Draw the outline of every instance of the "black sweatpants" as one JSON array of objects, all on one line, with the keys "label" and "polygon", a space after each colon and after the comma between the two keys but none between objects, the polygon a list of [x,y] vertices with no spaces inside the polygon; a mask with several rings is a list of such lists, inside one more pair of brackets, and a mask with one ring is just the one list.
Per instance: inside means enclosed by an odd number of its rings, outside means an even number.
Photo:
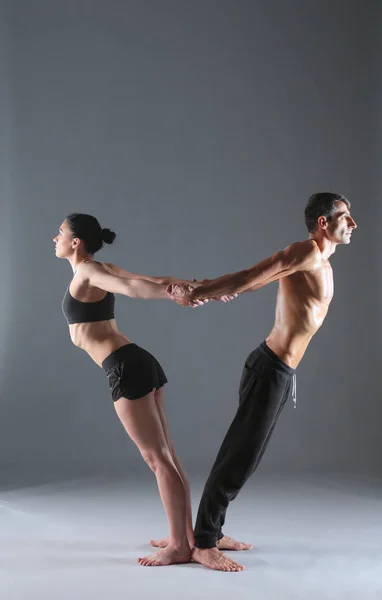
[{"label": "black sweatpants", "polygon": [[239,407],[232,423],[225,437],[205,486],[199,506],[195,528],[195,548],[212,548],[223,535],[222,531],[229,502],[235,498],[242,487],[258,466],[292,386],[295,382],[295,370],[283,363],[264,342],[248,356],[242,374],[239,391]]}]

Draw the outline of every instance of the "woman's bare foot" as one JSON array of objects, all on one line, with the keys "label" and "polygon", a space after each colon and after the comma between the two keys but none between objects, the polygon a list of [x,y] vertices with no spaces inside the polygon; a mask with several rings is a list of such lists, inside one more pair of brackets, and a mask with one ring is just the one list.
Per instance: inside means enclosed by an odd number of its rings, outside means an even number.
[{"label": "woman's bare foot", "polygon": [[239,542],[229,537],[224,535],[221,539],[216,542],[216,547],[220,550],[229,550],[238,551],[249,550],[253,548],[253,545],[244,543],[243,542]]},{"label": "woman's bare foot", "polygon": [[158,540],[150,540],[150,544],[154,547],[165,548],[169,543],[169,535],[168,537]]},{"label": "woman's bare foot", "polygon": [[[170,540],[170,536],[167,537],[159,540],[150,540],[150,544],[154,547],[165,548],[169,545]],[[194,539],[190,539],[188,540],[190,547],[191,551],[194,545]]]},{"label": "woman's bare foot", "polygon": [[138,561],[141,566],[165,566],[175,564],[187,563],[191,561],[191,551],[188,546],[179,548],[169,545],[167,547],[154,554],[148,556],[143,558],[138,558]]},{"label": "woman's bare foot", "polygon": [[193,561],[201,564],[211,569],[228,572],[233,572],[242,571],[245,567],[230,558],[224,554],[216,547],[214,548],[206,549],[194,548],[192,555]]}]

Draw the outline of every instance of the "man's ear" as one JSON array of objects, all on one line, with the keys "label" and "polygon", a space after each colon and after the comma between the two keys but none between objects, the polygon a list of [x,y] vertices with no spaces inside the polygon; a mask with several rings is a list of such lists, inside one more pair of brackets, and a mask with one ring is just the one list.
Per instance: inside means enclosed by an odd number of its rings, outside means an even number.
[{"label": "man's ear", "polygon": [[328,226],[328,222],[325,216],[319,216],[317,222],[319,227],[323,229],[326,229]]}]

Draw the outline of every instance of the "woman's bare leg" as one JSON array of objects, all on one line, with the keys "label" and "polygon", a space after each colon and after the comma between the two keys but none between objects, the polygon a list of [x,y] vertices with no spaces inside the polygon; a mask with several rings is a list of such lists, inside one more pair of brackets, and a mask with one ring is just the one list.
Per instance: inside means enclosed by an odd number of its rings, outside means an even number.
[{"label": "woman's bare leg", "polygon": [[[161,421],[165,437],[173,458],[174,463],[179,473],[184,485],[186,496],[186,524],[187,536],[191,549],[194,545],[194,536],[192,522],[191,495],[189,482],[184,469],[175,453],[173,445],[170,438],[169,428],[167,419],[164,408],[163,391],[162,387],[155,392],[155,398],[156,404]],[[167,546],[169,542],[169,537],[159,540],[151,540],[151,544],[154,546],[163,548]]]},{"label": "woman's bare leg", "polygon": [[[176,454],[170,438],[168,423],[165,413],[163,399],[163,388],[161,388],[155,392],[155,397],[164,432],[167,442],[172,454],[174,462],[183,481],[186,491],[187,513],[187,520],[186,524],[187,528],[187,535],[191,548],[193,548],[194,542],[194,536],[192,524],[191,498],[189,482],[186,474]],[[224,537],[218,541],[216,545],[219,550],[249,550],[253,548],[253,545],[237,541],[229,537],[224,535]],[[169,544],[170,536],[157,540],[151,540],[151,544],[155,547],[165,548]]]},{"label": "woman's bare leg", "polygon": [[158,486],[163,505],[167,516],[170,528],[169,544],[166,548],[151,556],[138,560],[142,566],[159,566],[190,561],[191,554],[186,531],[186,497],[183,482],[176,467],[165,436],[155,400],[154,390],[151,393],[137,400],[120,399],[114,403],[115,409],[125,429],[140,451],[142,456],[156,476]]}]

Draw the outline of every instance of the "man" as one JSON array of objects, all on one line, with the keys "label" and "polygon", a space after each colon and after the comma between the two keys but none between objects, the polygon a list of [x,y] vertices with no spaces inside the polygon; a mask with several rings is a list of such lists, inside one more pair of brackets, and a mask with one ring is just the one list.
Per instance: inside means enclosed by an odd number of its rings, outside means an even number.
[{"label": "man", "polygon": [[213,569],[224,571],[240,571],[244,567],[223,554],[219,549],[230,547],[225,545],[222,530],[228,505],[236,496],[246,481],[256,469],[265,450],[290,390],[296,402],[295,371],[303,356],[311,339],[323,322],[333,295],[333,273],[328,259],[335,251],[337,244],[349,244],[353,230],[357,226],[350,213],[350,202],[343,196],[331,193],[319,193],[311,196],[305,210],[305,220],[309,233],[309,239],[292,244],[250,268],[239,272],[223,276],[195,288],[185,285],[171,284],[168,290],[174,300],[185,306],[204,300],[256,290],[273,281],[279,282],[274,326],[265,341],[249,355],[245,364],[239,388],[239,407],[220,449],[205,486],[199,507],[195,529],[195,547],[193,553],[193,560]]}]

